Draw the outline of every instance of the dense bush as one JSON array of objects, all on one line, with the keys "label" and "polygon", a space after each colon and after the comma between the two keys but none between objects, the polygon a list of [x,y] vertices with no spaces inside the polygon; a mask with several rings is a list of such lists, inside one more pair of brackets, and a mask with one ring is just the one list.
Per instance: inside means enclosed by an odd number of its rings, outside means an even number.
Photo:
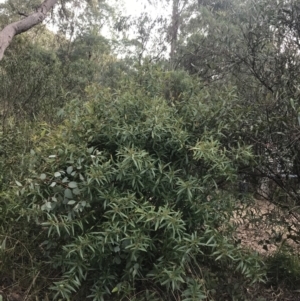
[{"label": "dense bush", "polygon": [[244,275],[243,281],[256,281],[262,278],[259,260],[255,256],[244,253],[231,239],[229,221],[237,199],[229,190],[230,183],[236,182],[237,165],[252,159],[248,147],[237,144],[233,147],[222,145],[218,138],[227,127],[220,122],[215,130],[208,127],[222,110],[219,104],[230,103],[231,95],[226,100],[223,93],[206,103],[204,95],[208,96],[208,91],[192,96],[189,102],[173,104],[158,96],[148,96],[144,88],[138,84],[130,83],[112,95],[110,90],[94,85],[87,90],[88,103],[73,101],[65,111],[65,124],[56,129],[48,129],[46,138],[38,139],[29,156],[30,175],[19,179],[14,188],[17,198],[14,202],[20,222],[26,219],[38,232],[38,242],[43,254],[41,259],[40,249],[37,261],[48,261],[51,268],[59,272],[59,277],[52,287],[56,298],[68,299],[75,294],[80,300],[88,295],[94,300],[121,299],[126,296],[138,300],[172,300],[180,296],[184,300],[204,300],[214,287],[209,283],[204,270],[212,273],[217,271],[230,278],[234,275]]},{"label": "dense bush", "polygon": [[[298,21],[300,13],[298,2],[262,0],[256,3],[239,1],[175,1],[165,1],[172,6],[171,18],[150,20],[146,14],[134,20],[121,15],[104,1],[90,1],[80,16],[73,15],[73,5],[66,6],[60,1],[62,10],[54,8],[53,13],[59,12],[62,23],[52,20],[59,28],[59,33],[52,33],[42,26],[16,37],[8,49],[0,68],[0,299],[49,300],[84,300],[88,297],[94,300],[259,300],[270,291],[252,293],[261,285],[251,286],[253,282],[264,280],[273,287],[283,286],[294,291],[299,284],[299,257],[282,247],[298,242],[299,164],[299,34]],[[253,227],[233,229],[241,221],[253,220],[258,227],[265,223],[272,230],[263,230],[269,239],[258,239],[267,253],[269,244],[281,244],[281,250],[263,259],[242,247]],[[9,1],[0,5],[2,25],[6,24],[31,10],[24,1],[15,7]],[[282,209],[277,217],[259,212],[259,218],[253,210],[252,191],[274,203],[274,209]],[[112,40],[103,37],[100,30],[104,25],[112,31]],[[170,61],[165,55],[171,45]],[[20,293],[19,299],[8,295],[12,293]]]},{"label": "dense bush", "polygon": [[39,117],[50,122],[54,119],[58,108],[64,106],[62,88],[62,84],[61,63],[53,52],[27,42],[27,45],[22,47],[18,52],[12,53],[6,57],[0,68],[0,123],[3,128],[8,124],[13,117],[16,123],[21,121],[30,119],[31,121]]},{"label": "dense bush", "polygon": [[266,262],[268,281],[271,285],[280,286],[284,285],[290,289],[298,289],[300,282],[300,274],[299,270],[300,265],[299,256],[298,254],[294,254],[291,250],[285,250],[283,249],[274,254],[267,259]]}]

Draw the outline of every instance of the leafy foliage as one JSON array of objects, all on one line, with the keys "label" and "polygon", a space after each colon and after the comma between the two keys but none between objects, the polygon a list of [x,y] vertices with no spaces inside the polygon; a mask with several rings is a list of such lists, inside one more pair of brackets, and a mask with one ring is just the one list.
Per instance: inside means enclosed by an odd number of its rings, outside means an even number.
[{"label": "leafy foliage", "polygon": [[[0,109],[0,280],[8,275],[19,280],[26,292],[44,299],[84,300],[88,297],[93,300],[247,300],[251,284],[268,279],[268,284],[297,288],[299,258],[287,252],[280,252],[265,260],[242,247],[233,237],[235,220],[243,202],[251,207],[248,197],[261,188],[263,178],[269,185],[265,197],[284,208],[287,216],[280,221],[282,227],[288,229],[290,239],[298,240],[299,166],[298,123],[299,107],[298,44],[299,29],[297,25],[299,8],[296,2],[261,0],[257,2],[176,0],[163,2],[164,8],[173,7],[172,21],[166,17],[152,18],[147,14],[133,19],[122,16],[111,30],[117,31],[111,40],[98,33],[103,24],[115,21],[118,14],[105,1],[80,3],[79,16],[62,0],[58,9],[64,16],[59,23],[59,34],[53,34],[41,27],[33,34],[22,35],[13,42],[0,69],[1,86]],[[6,23],[16,18],[11,2],[0,5],[4,13],[0,21]],[[249,194],[237,192],[237,182],[249,187]],[[171,60],[163,56],[171,45]],[[121,56],[116,56],[113,49],[122,49]],[[136,33],[128,35],[128,28],[134,28]],[[25,12],[28,3],[19,3]]]},{"label": "leafy foliage", "polygon": [[186,300],[206,299],[207,294],[201,269],[192,267],[201,258],[207,258],[206,268],[216,259],[219,263],[219,267],[232,265],[232,269],[254,282],[261,279],[258,258],[247,256],[232,243],[228,226],[235,200],[234,195],[220,185],[226,180],[227,185],[235,180],[237,164],[251,159],[251,153],[244,147],[232,147],[229,152],[217,139],[223,129],[221,124],[218,132],[213,135],[213,130],[205,127],[219,110],[209,116],[207,106],[198,94],[189,101],[170,106],[161,96],[149,97],[143,88],[131,83],[112,95],[109,90],[95,85],[88,88],[88,102],[83,104],[73,101],[65,112],[67,120],[58,130],[50,130],[47,139],[41,142],[31,155],[31,175],[18,181],[15,190],[24,210],[23,216],[37,222],[41,232],[41,245],[52,266],[62,272],[61,279],[55,282],[52,288],[56,297],[67,299],[76,291],[81,296],[88,294],[95,300],[103,300],[108,297],[118,299],[139,294],[139,298],[147,298],[149,285],[156,298],[172,299],[171,295],[162,295],[160,288],[166,292],[170,291]]},{"label": "leafy foliage", "polygon": [[280,285],[284,284],[291,289],[297,289],[299,285],[300,278],[299,271],[299,257],[295,254],[291,253],[290,250],[281,250],[269,258],[268,257],[267,264],[267,270],[269,279],[269,283],[273,285]]},{"label": "leafy foliage", "polygon": [[17,40],[15,44],[17,51],[6,57],[0,69],[1,91],[0,103],[1,117],[1,124],[4,129],[9,122],[9,119],[15,118],[15,122],[23,120],[34,120],[38,115],[49,121],[53,121],[56,112],[58,107],[63,105],[62,100],[62,92],[60,83],[62,82],[62,75],[60,71],[61,66],[60,62],[52,51],[44,49],[36,45],[29,43],[22,44],[18,46],[17,43],[22,41]]}]

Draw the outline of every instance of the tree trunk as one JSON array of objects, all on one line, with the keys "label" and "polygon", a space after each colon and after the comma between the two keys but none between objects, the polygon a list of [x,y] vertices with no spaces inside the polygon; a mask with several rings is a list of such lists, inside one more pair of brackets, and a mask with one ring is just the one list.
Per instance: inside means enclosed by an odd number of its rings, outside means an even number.
[{"label": "tree trunk", "polygon": [[180,20],[179,11],[179,0],[173,0],[172,9],[172,21],[170,33],[171,42],[170,57],[171,68],[173,69],[175,64],[175,57],[177,45],[178,33]]},{"label": "tree trunk", "polygon": [[5,51],[8,47],[12,41],[15,36],[22,33],[27,31],[33,27],[40,23],[45,19],[47,14],[57,2],[59,0],[45,0],[36,10],[36,11],[23,19],[10,24],[4,27],[0,34],[0,61],[2,60]]}]

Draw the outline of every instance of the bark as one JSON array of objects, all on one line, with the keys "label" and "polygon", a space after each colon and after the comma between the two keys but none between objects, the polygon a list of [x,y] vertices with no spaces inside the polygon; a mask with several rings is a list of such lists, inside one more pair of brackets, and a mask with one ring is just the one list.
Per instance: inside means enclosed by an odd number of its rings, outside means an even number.
[{"label": "bark", "polygon": [[170,56],[171,68],[174,68],[175,56],[177,46],[178,34],[180,20],[178,19],[180,18],[179,13],[179,0],[173,0],[172,9],[172,15],[171,34],[171,43]]},{"label": "bark", "polygon": [[44,0],[44,1],[36,10],[36,11],[26,17],[25,18],[7,25],[2,30],[0,33],[0,61],[3,59],[4,53],[12,41],[15,36],[22,33],[27,31],[33,27],[40,23],[45,19],[47,14],[58,1],[59,0]]}]

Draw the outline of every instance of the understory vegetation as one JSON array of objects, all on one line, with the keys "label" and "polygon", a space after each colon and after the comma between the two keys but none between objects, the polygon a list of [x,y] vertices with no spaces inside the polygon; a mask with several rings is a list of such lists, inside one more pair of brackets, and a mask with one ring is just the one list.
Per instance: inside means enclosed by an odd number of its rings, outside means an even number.
[{"label": "understory vegetation", "polygon": [[[299,4],[295,1],[261,0],[254,4],[250,1],[202,1],[172,0],[172,16],[154,19],[145,13],[136,18],[122,16],[118,10],[104,1],[85,8],[82,18],[76,18],[72,8],[64,7],[75,18],[56,20],[59,31],[55,34],[42,25],[16,37],[0,65],[0,300],[109,300],[153,301],[244,300],[298,300],[300,281],[299,236],[300,118]],[[1,5],[1,26],[15,19],[17,10],[8,2]],[[104,18],[114,32],[110,38],[100,34]],[[252,228],[262,229],[253,236],[258,246],[246,244]],[[272,214],[263,210],[264,203],[273,205]],[[263,204],[254,212],[257,198]],[[239,235],[241,223],[246,229]]]}]

